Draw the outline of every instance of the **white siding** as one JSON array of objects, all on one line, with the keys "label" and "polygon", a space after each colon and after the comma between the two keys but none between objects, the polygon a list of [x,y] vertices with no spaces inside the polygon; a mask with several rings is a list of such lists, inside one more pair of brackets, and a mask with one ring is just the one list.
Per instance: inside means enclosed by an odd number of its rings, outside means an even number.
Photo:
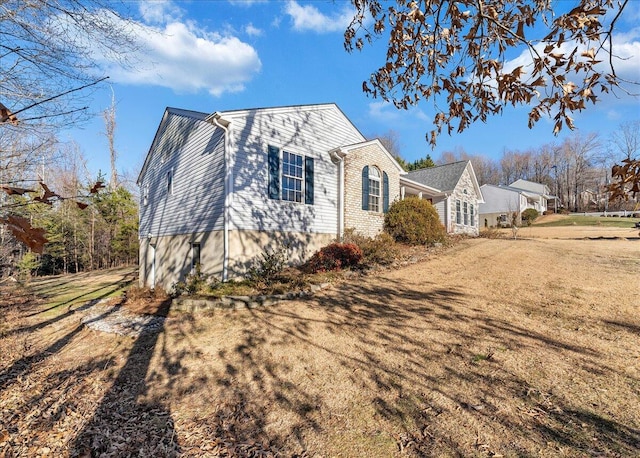
[{"label": "white siding", "polygon": [[[334,104],[321,106],[291,107],[284,109],[269,109],[223,114],[224,118],[230,120],[232,162],[234,181],[230,202],[231,208],[230,228],[249,230],[288,231],[323,233],[336,233],[338,224],[338,166],[332,163],[328,152],[337,147],[360,142],[365,139]],[[267,148],[269,144],[299,155],[314,158],[314,205],[269,199],[268,186]]]},{"label": "white siding", "polygon": [[[139,184],[141,191],[140,214],[140,237],[146,237],[150,234],[157,236],[184,234],[217,230],[223,228],[224,185],[223,187],[224,157],[223,158],[224,138],[221,130],[204,121],[205,114],[169,109],[164,116],[140,177]],[[173,194],[167,191],[167,174],[170,170],[173,175]],[[148,204],[144,205],[145,186],[149,186]]]},{"label": "white siding", "polygon": [[[446,197],[436,197],[432,199],[432,201],[434,206],[436,210],[442,225],[445,225],[447,220],[445,214],[447,210],[446,207]],[[445,226],[446,231],[450,230]]]},{"label": "white siding", "polygon": [[492,185],[483,185],[481,188],[485,202],[480,205],[479,214],[506,213],[522,211],[526,206],[526,199],[518,192],[513,190],[502,188]]}]

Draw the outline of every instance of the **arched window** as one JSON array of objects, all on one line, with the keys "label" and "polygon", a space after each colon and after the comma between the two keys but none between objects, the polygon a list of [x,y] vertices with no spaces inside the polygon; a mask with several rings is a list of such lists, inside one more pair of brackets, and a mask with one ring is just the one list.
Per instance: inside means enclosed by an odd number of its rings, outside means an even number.
[{"label": "arched window", "polygon": [[387,212],[389,205],[389,179],[386,172],[382,172],[375,166],[365,166],[362,170],[362,209],[374,212]]},{"label": "arched window", "polygon": [[369,211],[380,212],[381,183],[381,175],[379,169],[372,165],[369,169],[369,174],[368,178],[369,184]]}]

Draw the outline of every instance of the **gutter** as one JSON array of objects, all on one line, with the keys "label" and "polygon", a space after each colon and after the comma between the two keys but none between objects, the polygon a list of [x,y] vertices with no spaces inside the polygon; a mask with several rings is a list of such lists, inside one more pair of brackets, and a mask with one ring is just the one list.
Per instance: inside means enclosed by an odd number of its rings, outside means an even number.
[{"label": "gutter", "polygon": [[224,133],[224,169],[225,173],[224,184],[224,198],[223,221],[223,257],[222,280],[224,282],[228,281],[229,258],[229,240],[230,206],[230,197],[232,193],[233,185],[232,179],[233,175],[231,171],[229,155],[230,148],[229,143],[229,131],[228,127],[231,122],[224,120],[219,112],[216,112],[207,118],[216,126],[222,129]]}]

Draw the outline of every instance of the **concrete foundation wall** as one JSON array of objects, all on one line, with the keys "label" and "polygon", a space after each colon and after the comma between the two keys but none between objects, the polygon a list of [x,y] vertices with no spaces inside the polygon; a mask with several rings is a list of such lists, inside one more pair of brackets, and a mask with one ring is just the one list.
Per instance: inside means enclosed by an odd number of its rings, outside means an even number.
[{"label": "concrete foundation wall", "polygon": [[262,253],[275,251],[284,247],[287,254],[287,261],[289,265],[297,265],[310,258],[316,251],[336,240],[336,234],[291,232],[271,232],[247,230],[234,230],[229,232],[230,255],[229,270],[229,278],[243,277],[254,264],[256,259],[259,259]]},{"label": "concrete foundation wall", "polygon": [[[174,284],[185,279],[192,269],[192,245],[196,243],[200,244],[200,265],[202,274],[222,279],[224,250],[223,239],[223,230],[206,233],[157,237],[142,239],[140,243],[140,286],[159,287],[169,291]],[[229,234],[229,279],[242,278],[264,251],[271,252],[286,246],[287,262],[291,265],[299,264],[310,257],[319,249],[335,240],[336,234],[303,233],[299,232],[273,232],[242,230],[231,230]]]},{"label": "concrete foundation wall", "polygon": [[140,243],[140,276],[139,281],[141,286],[153,287],[160,287],[166,290],[170,290],[173,284],[184,279],[191,272],[192,254],[192,244],[199,243],[201,248],[200,259],[201,268],[203,273],[220,277],[222,270],[223,248],[223,231],[214,231],[205,233],[165,236],[142,239]]}]

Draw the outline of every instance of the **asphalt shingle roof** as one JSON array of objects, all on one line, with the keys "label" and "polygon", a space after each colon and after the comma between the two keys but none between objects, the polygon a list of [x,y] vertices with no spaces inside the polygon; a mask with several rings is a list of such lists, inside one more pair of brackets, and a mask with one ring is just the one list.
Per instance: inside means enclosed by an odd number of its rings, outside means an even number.
[{"label": "asphalt shingle roof", "polygon": [[408,179],[437,189],[443,192],[453,191],[460,179],[467,165],[468,161],[459,161],[453,163],[412,171],[405,175]]}]

